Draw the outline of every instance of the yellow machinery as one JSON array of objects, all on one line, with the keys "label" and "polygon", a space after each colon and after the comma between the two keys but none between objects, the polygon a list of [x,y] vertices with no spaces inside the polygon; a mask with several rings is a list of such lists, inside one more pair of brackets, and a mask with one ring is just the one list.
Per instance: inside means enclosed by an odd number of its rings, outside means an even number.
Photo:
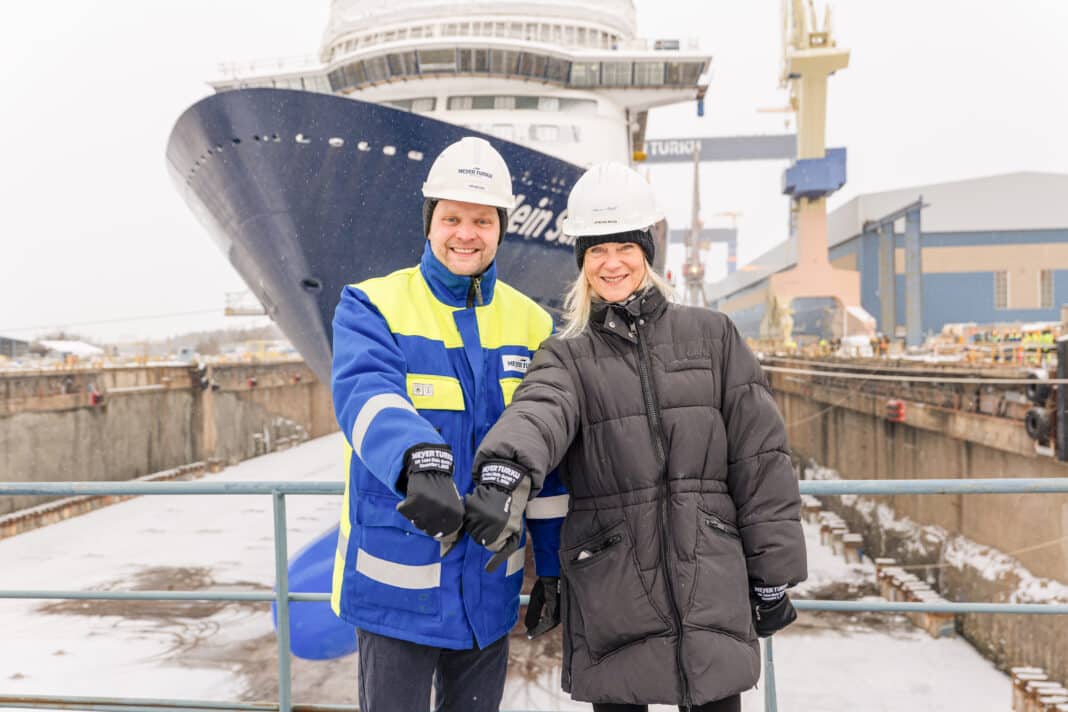
[{"label": "yellow machinery", "polygon": [[[768,313],[774,305],[779,313],[788,313],[788,305],[798,298],[831,297],[837,301],[842,317],[834,332],[841,336],[870,328],[865,322],[850,319],[848,307],[860,308],[860,277],[859,272],[832,268],[828,258],[827,213],[826,198],[845,183],[845,149],[827,149],[825,139],[828,76],[848,66],[850,51],[837,46],[833,35],[830,8],[826,8],[822,25],[818,24],[812,0],[783,0],[783,60],[781,85],[790,91],[790,107],[797,116],[797,159],[784,176],[784,192],[792,197],[792,224],[797,246],[797,263],[795,267],[769,277]],[[766,337],[789,339],[790,335],[776,319],[765,319]]]}]

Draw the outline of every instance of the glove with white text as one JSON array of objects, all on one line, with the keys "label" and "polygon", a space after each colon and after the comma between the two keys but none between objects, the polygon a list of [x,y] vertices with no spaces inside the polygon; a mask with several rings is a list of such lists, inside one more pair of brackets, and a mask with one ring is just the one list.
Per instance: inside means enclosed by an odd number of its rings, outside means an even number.
[{"label": "glove with white text", "polygon": [[456,541],[463,522],[464,506],[452,476],[453,460],[450,446],[442,444],[420,444],[412,447],[405,454],[403,471],[398,483],[398,489],[407,496],[396,506],[396,510],[412,522],[418,528],[442,543],[441,552],[443,557]]},{"label": "glove with white text", "polygon": [[492,572],[517,549],[522,533],[523,518],[532,483],[529,473],[517,464],[506,460],[487,460],[473,476],[477,486],[465,499],[464,529],[475,541],[495,553],[486,566],[486,570]]},{"label": "glove with white text", "polygon": [[768,637],[795,621],[798,615],[786,593],[787,586],[755,586],[751,587],[750,598],[753,610],[753,620],[755,629],[759,637]]}]

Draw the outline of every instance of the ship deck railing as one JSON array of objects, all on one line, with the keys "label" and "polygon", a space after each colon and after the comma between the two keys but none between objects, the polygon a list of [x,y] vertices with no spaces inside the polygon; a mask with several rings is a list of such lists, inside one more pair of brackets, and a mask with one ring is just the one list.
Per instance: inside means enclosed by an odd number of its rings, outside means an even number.
[{"label": "ship deck railing", "polygon": [[[58,482],[20,483],[0,483],[0,495],[72,496],[89,495],[270,495],[273,502],[273,531],[276,586],[274,591],[128,591],[0,590],[0,599],[207,601],[273,602],[277,604],[278,658],[278,699],[274,702],[250,702],[144,698],[6,695],[0,689],[0,708],[73,709],[101,712],[126,712],[134,709],[155,712],[220,712],[225,709],[246,712],[358,712],[353,705],[302,704],[293,702],[291,686],[289,604],[296,601],[329,601],[329,593],[289,592],[286,517],[286,497],[296,495],[343,495],[344,484],[336,482],[140,482],[136,483]],[[854,495],[1009,494],[1068,493],[1068,478],[992,478],[980,479],[866,480],[806,480],[799,482],[801,494],[817,496]],[[795,600],[794,605],[800,611],[984,614],[1029,614],[1068,615],[1068,604],[1038,604],[978,602],[903,602],[816,600]],[[765,712],[778,712],[772,637],[763,641]],[[524,595],[520,605],[527,605],[529,598]]]}]

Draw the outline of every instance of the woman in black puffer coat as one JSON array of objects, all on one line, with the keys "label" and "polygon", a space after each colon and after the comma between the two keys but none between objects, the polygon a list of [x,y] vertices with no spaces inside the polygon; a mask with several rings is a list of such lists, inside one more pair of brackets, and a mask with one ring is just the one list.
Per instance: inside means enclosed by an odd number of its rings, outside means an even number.
[{"label": "woman in black puffer coat", "polygon": [[[653,243],[647,229],[658,217],[649,185],[628,167],[602,163],[584,174],[569,197],[567,234],[574,236],[580,275],[568,298],[568,328],[542,346],[507,410],[482,443],[475,462],[476,478],[484,468],[512,468],[530,477],[534,493],[547,472],[558,465],[570,495],[561,546],[560,614],[564,623],[563,688],[577,700],[593,702],[595,712],[641,710],[650,703],[673,704],[695,711],[726,712],[740,709],[739,693],[754,686],[760,671],[758,637],[771,634],[797,617],[784,591],[806,577],[805,549],[799,518],[800,500],[781,418],[759,365],[731,321],[721,313],[669,303],[670,286],[652,271]],[[554,615],[553,581],[539,581],[527,621]]]}]

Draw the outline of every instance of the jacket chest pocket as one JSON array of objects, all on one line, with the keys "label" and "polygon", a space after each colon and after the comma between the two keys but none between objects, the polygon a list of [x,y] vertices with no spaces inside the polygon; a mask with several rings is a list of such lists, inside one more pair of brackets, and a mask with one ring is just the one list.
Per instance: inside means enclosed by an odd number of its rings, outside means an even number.
[{"label": "jacket chest pocket", "polygon": [[432,410],[463,411],[465,406],[463,391],[458,379],[453,377],[427,374],[408,373],[406,381],[407,393],[417,410]]},{"label": "jacket chest pocket", "polygon": [[748,576],[740,535],[736,527],[717,515],[697,509],[696,576],[685,621],[689,625],[722,631],[746,640],[752,637],[748,592]]},{"label": "jacket chest pocket", "polygon": [[671,627],[653,606],[639,573],[632,544],[623,520],[585,541],[561,551],[561,562],[569,593],[574,595],[568,600],[576,605],[581,621],[581,633],[585,638],[591,659],[595,662],[626,645],[671,632]]},{"label": "jacket chest pocket", "polygon": [[719,407],[720,401],[717,370],[714,366],[714,361],[706,342],[685,342],[687,343],[665,345],[658,353],[663,369],[662,378],[666,386],[662,395],[672,402],[665,405],[702,405]]},{"label": "jacket chest pocket", "polygon": [[408,396],[418,411],[440,432],[448,438],[459,434],[445,431],[458,422],[465,410],[465,400],[462,387],[458,379],[453,377],[427,374],[409,373],[406,380],[406,388]]}]

